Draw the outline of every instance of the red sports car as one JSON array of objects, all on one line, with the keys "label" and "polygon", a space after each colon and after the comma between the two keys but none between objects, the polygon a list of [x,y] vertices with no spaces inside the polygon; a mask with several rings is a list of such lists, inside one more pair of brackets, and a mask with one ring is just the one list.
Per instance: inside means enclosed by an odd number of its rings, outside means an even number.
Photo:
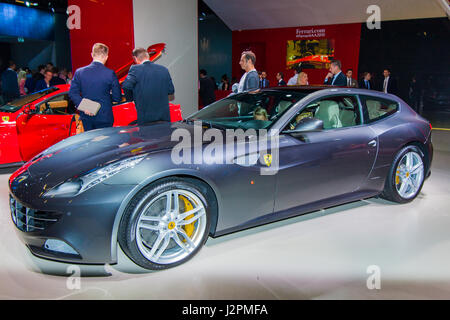
[{"label": "red sports car", "polygon": [[[0,168],[19,165],[54,144],[70,136],[83,132],[82,123],[79,119],[76,108],[68,96],[70,85],[58,85],[44,90],[27,95],[0,107]],[[114,126],[126,126],[135,124],[137,117],[134,102],[123,102],[113,106]],[[170,104],[171,122],[182,120],[180,105]],[[152,61],[159,57],[164,47],[158,44],[148,48]],[[131,62],[117,71],[120,80],[124,81],[123,69],[133,64]],[[155,53],[155,46],[159,50]]]}]

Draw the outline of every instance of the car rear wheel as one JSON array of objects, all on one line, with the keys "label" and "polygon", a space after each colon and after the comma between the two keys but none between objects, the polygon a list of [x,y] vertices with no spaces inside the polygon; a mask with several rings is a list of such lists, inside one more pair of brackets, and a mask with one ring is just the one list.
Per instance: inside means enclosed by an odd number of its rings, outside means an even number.
[{"label": "car rear wheel", "polygon": [[122,248],[129,258],[142,267],[154,270],[170,268],[185,262],[194,256],[201,248],[206,241],[209,233],[210,225],[209,203],[204,193],[206,189],[201,184],[191,180],[172,178],[153,184],[141,191],[130,203],[126,209],[119,228],[119,242]]},{"label": "car rear wheel", "polygon": [[424,183],[425,171],[425,166],[423,153],[417,146],[409,145],[400,150],[395,157],[390,169],[385,185],[382,195],[380,196],[388,200],[400,203],[406,203],[412,201],[420,192]]}]

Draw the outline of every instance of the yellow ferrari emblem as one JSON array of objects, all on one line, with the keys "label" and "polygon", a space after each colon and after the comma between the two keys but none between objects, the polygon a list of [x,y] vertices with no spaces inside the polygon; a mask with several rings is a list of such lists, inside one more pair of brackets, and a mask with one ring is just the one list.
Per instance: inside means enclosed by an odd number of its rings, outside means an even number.
[{"label": "yellow ferrari emblem", "polygon": [[168,225],[168,229],[171,230],[175,228],[175,223],[174,222],[170,222]]},{"label": "yellow ferrari emblem", "polygon": [[2,121],[7,122],[9,121],[9,116],[3,116],[2,119]]},{"label": "yellow ferrari emblem", "polygon": [[265,164],[269,167],[271,165],[272,159],[272,155],[270,154],[266,154],[265,156],[264,154],[264,158]]}]

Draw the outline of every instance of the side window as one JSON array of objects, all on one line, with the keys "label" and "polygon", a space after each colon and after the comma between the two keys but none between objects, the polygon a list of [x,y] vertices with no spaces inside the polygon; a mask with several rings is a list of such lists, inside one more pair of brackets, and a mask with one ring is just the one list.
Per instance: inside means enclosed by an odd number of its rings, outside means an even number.
[{"label": "side window", "polygon": [[293,130],[300,120],[307,117],[319,119],[323,121],[324,126],[324,130],[349,127],[361,124],[361,119],[358,101],[355,96],[332,96],[323,98],[312,103],[301,109],[293,118],[286,129]]},{"label": "side window", "polygon": [[399,106],[397,102],[380,98],[368,96],[361,96],[362,101],[365,106],[365,114],[366,122],[369,123],[373,122],[386,117],[398,111]]},{"label": "side window", "polygon": [[38,113],[43,114],[74,114],[76,109],[73,103],[69,98],[68,94],[62,94],[64,95],[59,95],[51,98],[41,103],[37,106],[38,110]]}]

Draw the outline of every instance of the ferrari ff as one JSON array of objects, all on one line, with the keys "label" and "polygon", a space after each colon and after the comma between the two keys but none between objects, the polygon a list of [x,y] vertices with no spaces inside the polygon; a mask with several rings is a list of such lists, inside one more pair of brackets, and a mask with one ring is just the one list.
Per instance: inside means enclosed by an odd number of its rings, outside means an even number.
[{"label": "ferrari ff", "polygon": [[[116,263],[119,245],[130,259],[141,267],[156,270],[177,266],[192,258],[201,248],[209,236],[214,237],[325,208],[376,196],[400,203],[412,201],[420,192],[425,179],[429,176],[433,153],[430,123],[412,110],[405,102],[394,95],[360,89],[312,86],[272,88],[232,95],[208,106],[180,122],[95,130],[71,137],[49,148],[32,159],[9,178],[11,218],[19,236],[34,255],[63,262],[95,264]],[[246,147],[250,139],[243,141],[244,148],[237,147],[231,152],[218,153],[224,161],[212,163],[203,157],[201,161],[174,163],[172,151],[180,145],[179,131],[190,133],[193,141],[196,134],[214,130],[214,136],[225,132],[253,129],[253,135],[267,135],[278,140],[276,151],[271,143],[252,151]],[[204,139],[201,143],[193,142],[186,153],[205,156],[207,148],[216,143],[214,139]],[[278,153],[277,171],[273,174],[261,174],[262,169],[275,165],[268,155]],[[224,149],[233,141],[225,141]],[[261,161],[248,161],[253,157]]]}]

